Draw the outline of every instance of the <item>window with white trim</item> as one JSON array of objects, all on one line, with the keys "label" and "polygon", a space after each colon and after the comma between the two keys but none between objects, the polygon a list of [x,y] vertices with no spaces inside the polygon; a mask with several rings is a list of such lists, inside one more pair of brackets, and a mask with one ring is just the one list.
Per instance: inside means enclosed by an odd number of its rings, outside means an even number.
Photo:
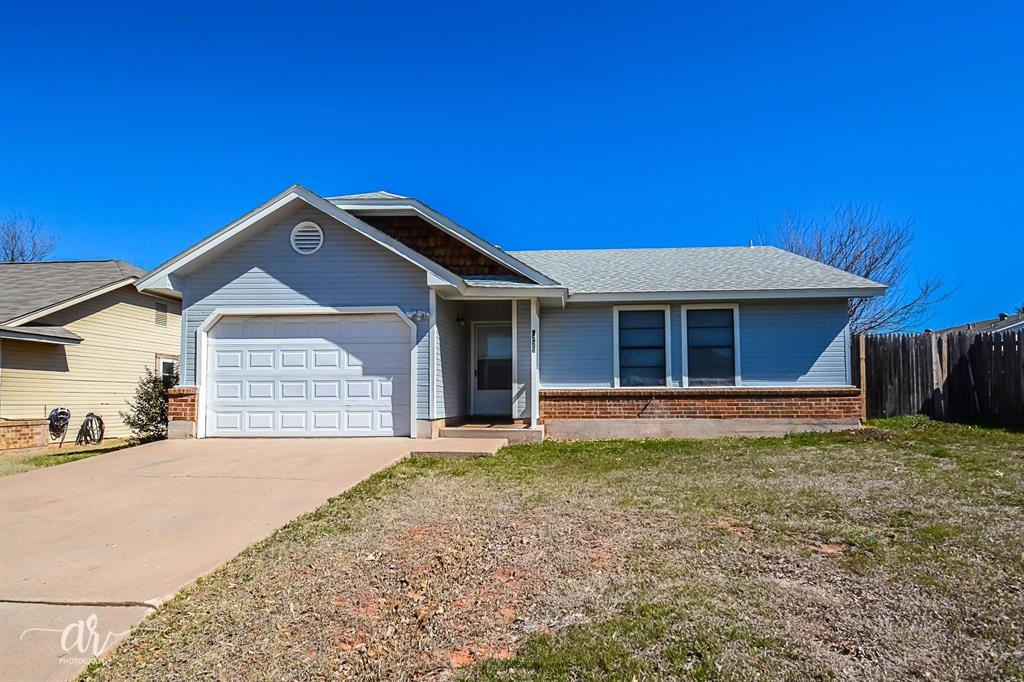
[{"label": "window with white trim", "polygon": [[159,375],[163,378],[171,378],[177,376],[177,359],[172,357],[158,357],[158,367]]},{"label": "window with white trim", "polygon": [[628,387],[651,386],[665,386],[667,379],[667,353],[668,321],[665,307],[655,309],[617,309],[618,367],[617,386]]},{"label": "window with white trim", "polygon": [[685,310],[684,318],[686,347],[686,368],[687,385],[696,387],[707,386],[732,386],[737,384],[736,318],[738,310],[734,307],[728,308],[691,308]]}]

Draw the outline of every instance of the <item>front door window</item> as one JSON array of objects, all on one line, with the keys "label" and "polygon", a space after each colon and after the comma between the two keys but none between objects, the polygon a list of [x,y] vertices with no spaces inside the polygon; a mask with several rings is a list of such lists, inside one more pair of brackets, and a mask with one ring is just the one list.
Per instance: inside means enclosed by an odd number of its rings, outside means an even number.
[{"label": "front door window", "polygon": [[481,324],[476,326],[475,335],[474,390],[474,412],[480,415],[511,415],[512,371],[512,352],[511,325],[499,325]]}]

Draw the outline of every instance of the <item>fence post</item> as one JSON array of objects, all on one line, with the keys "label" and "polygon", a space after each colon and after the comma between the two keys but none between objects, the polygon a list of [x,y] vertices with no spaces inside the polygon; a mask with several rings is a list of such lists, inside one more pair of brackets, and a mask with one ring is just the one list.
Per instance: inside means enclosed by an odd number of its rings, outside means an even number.
[{"label": "fence post", "polygon": [[862,420],[866,420],[868,416],[867,411],[867,383],[866,360],[866,345],[865,334],[858,335],[859,353],[859,373],[861,396],[861,415]]}]

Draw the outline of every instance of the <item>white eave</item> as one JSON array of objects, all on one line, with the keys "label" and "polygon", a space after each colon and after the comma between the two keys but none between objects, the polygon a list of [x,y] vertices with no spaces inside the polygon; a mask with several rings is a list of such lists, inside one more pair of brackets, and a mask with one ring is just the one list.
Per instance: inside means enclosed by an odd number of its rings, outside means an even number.
[{"label": "white eave", "polygon": [[450,271],[307,189],[298,185],[294,185],[282,193],[144,275],[136,284],[138,290],[164,293],[176,291],[171,275],[222,246],[253,226],[296,201],[302,201],[331,217],[426,271],[429,285],[449,284],[461,289],[466,286],[460,277]]}]

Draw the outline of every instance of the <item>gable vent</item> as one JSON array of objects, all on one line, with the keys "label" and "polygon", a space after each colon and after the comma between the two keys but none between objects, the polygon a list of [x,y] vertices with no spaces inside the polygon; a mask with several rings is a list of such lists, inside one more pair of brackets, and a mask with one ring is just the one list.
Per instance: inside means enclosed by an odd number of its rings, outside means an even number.
[{"label": "gable vent", "polygon": [[155,314],[154,321],[156,326],[163,327],[167,327],[168,321],[168,307],[165,303],[156,302],[154,305]]},{"label": "gable vent", "polygon": [[310,255],[316,252],[322,247],[324,238],[322,229],[319,225],[313,222],[306,221],[300,223],[294,227],[291,233],[291,246],[298,253],[304,255]]}]

